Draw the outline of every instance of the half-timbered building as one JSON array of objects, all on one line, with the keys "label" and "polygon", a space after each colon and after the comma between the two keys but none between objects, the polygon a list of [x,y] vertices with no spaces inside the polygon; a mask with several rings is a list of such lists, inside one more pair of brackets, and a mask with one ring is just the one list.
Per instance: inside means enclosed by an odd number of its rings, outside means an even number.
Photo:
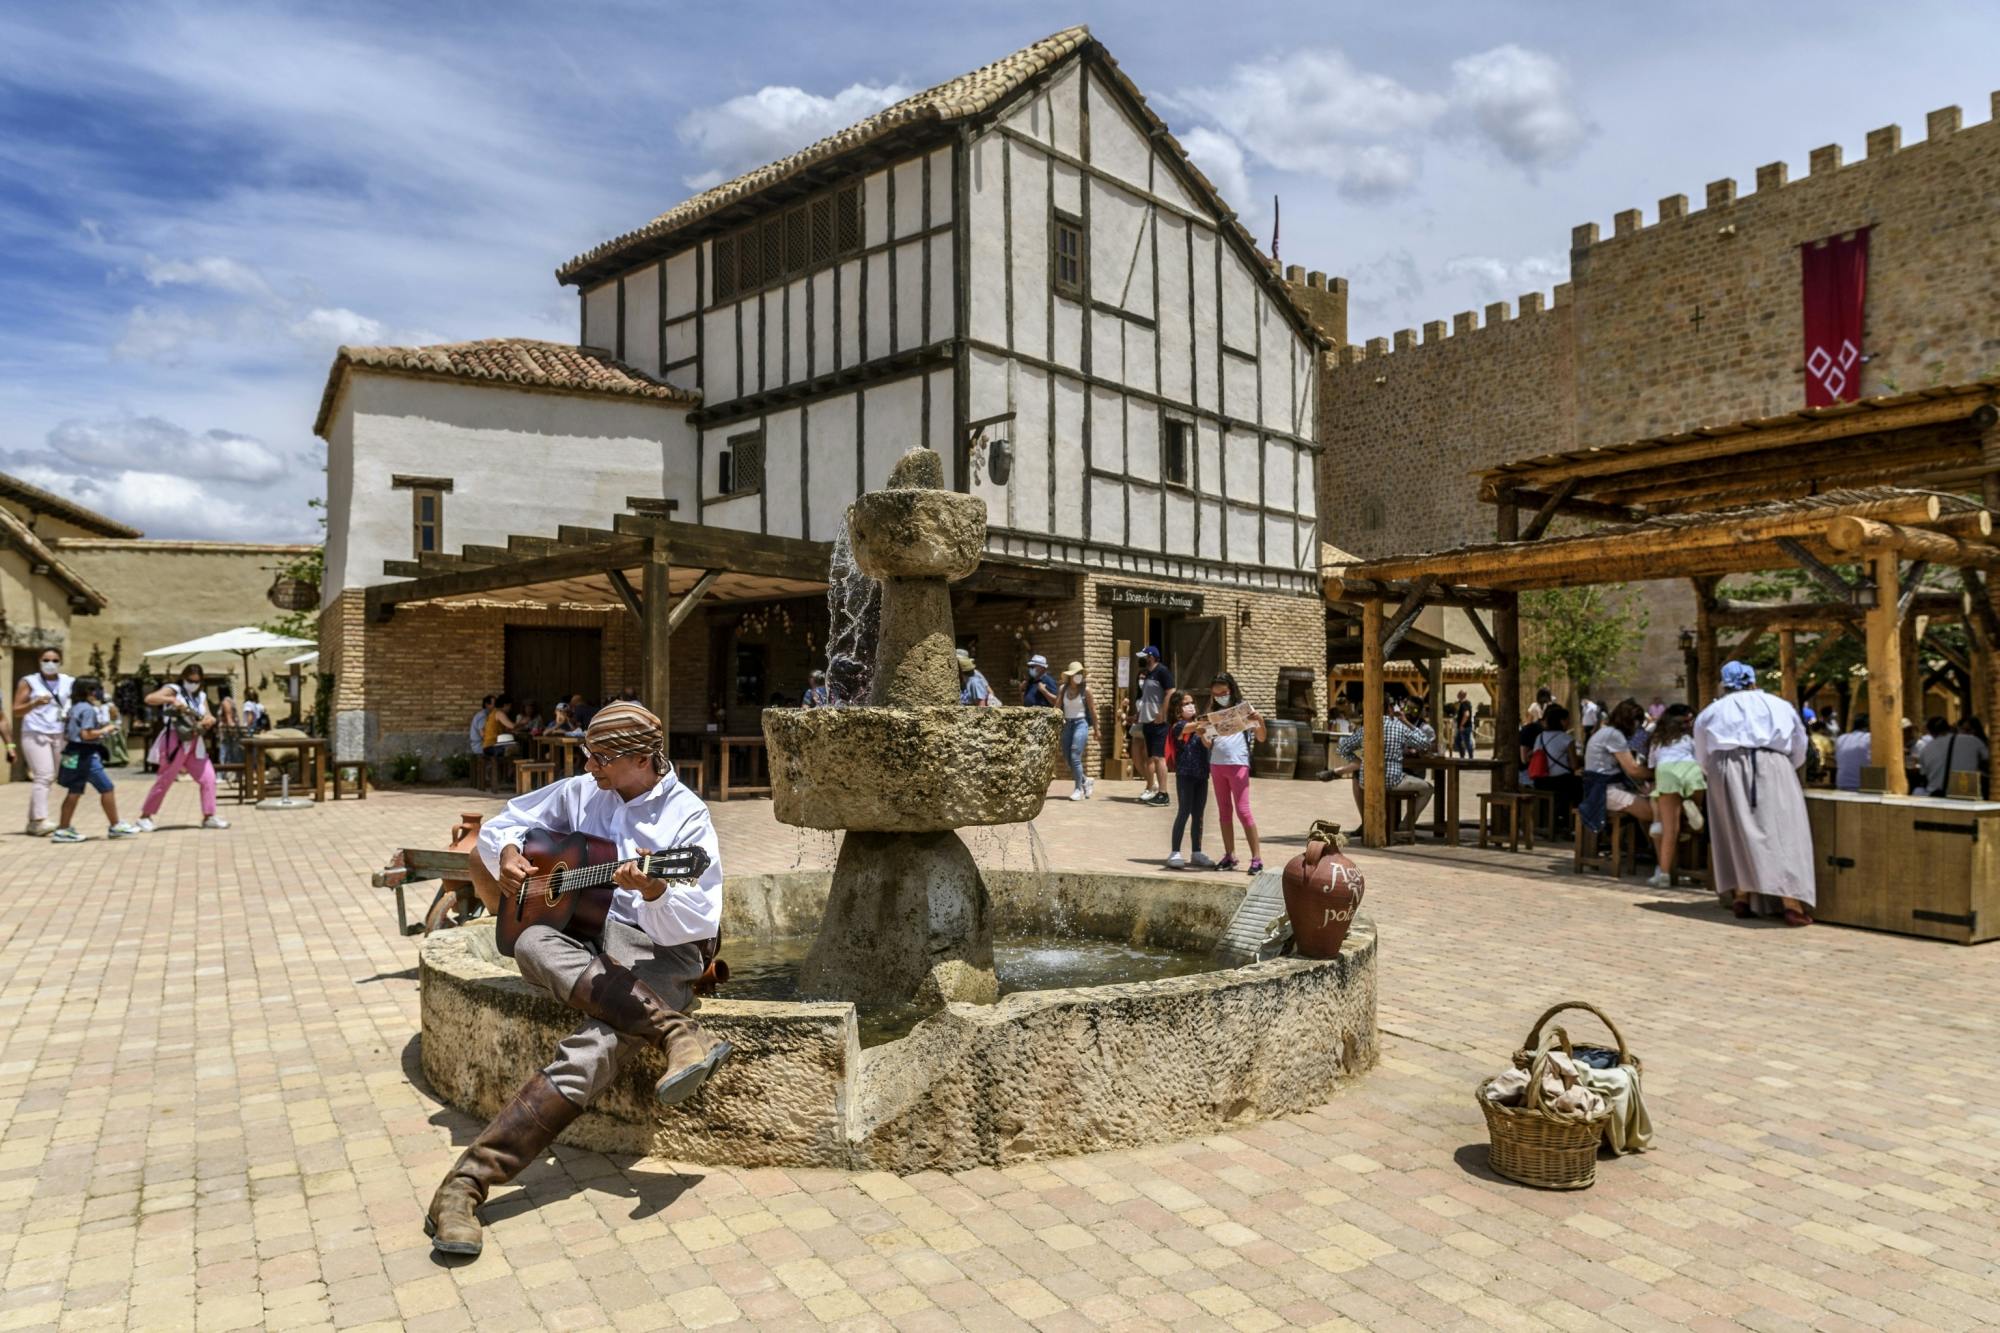
[{"label": "half-timbered building", "polygon": [[[1277,272],[1101,44],[1076,27],[903,101],[792,155],[710,189],[561,265],[556,277],[579,292],[578,348],[526,353],[553,377],[453,372],[476,358],[463,349],[342,349],[319,423],[333,449],[327,607],[350,591],[364,638],[390,609],[490,603],[507,577],[495,555],[564,540],[564,523],[673,546],[660,593],[691,591],[708,571],[709,620],[757,623],[751,604],[792,593],[788,617],[802,624],[847,505],[915,444],[943,454],[948,484],[986,499],[990,516],[987,568],[959,596],[959,630],[996,685],[1018,678],[1030,651],[1089,664],[1109,705],[1119,652],[1157,642],[1187,678],[1236,669],[1254,698],[1275,702],[1281,667],[1310,685],[1324,673],[1324,613],[1317,582],[1317,363],[1322,340]],[[796,693],[809,657],[758,673],[711,627],[709,644],[666,643],[623,675],[655,681],[685,725],[743,730],[769,694]],[[614,594],[632,579],[610,567],[532,596],[512,584],[513,606],[598,603],[613,618],[644,606]],[[763,586],[731,581],[725,553],[751,548],[798,558],[756,563]],[[425,529],[423,496],[478,523]],[[518,432],[503,402],[554,391]],[[411,408],[408,382],[430,374],[426,404]],[[371,753],[384,733],[423,730],[364,724]],[[495,504],[518,517],[496,528]]]}]

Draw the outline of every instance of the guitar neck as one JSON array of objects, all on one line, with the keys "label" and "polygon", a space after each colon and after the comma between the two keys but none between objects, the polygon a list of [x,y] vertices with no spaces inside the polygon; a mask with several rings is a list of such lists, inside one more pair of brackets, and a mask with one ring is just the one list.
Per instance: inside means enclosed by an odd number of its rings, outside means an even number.
[{"label": "guitar neck", "polygon": [[620,867],[636,865],[645,873],[650,875],[654,873],[650,863],[657,861],[665,863],[671,859],[671,853],[651,853],[614,862],[606,862],[582,867],[568,872],[563,881],[567,889],[574,890],[609,884]]}]

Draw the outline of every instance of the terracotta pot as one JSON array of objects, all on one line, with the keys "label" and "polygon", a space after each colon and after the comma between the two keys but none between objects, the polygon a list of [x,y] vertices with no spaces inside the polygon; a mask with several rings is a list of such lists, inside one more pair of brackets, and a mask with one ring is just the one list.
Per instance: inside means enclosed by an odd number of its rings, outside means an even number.
[{"label": "terracotta pot", "polygon": [[1337,956],[1362,902],[1365,890],[1364,877],[1354,863],[1339,850],[1339,827],[1317,822],[1311,831],[1306,851],[1294,857],[1286,866],[1281,880],[1284,898],[1299,956],[1324,959]]}]

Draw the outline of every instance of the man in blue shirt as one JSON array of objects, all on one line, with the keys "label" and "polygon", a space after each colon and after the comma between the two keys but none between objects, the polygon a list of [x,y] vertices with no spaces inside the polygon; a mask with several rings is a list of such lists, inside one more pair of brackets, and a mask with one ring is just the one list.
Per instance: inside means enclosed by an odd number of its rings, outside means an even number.
[{"label": "man in blue shirt", "polygon": [[1035,654],[1028,659],[1027,676],[1023,690],[1023,706],[1055,706],[1058,697],[1048,678],[1048,663],[1045,655]]},{"label": "man in blue shirt", "polygon": [[983,707],[994,706],[992,691],[985,677],[976,668],[974,660],[968,652],[960,648],[955,656],[961,682],[961,705]]}]

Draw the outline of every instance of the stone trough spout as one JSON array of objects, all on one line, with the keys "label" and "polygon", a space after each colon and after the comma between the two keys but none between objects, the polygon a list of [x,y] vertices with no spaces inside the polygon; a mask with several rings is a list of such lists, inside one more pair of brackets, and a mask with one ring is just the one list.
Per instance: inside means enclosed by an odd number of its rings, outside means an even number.
[{"label": "stone trough spout", "polygon": [[1060,720],[1054,710],[961,708],[949,585],[977,569],[986,536],[985,502],[944,489],[940,456],[918,447],[899,459],[884,490],[861,495],[848,510],[849,537],[857,566],[881,585],[881,622],[873,683],[866,706],[767,710],[764,716],[776,818],[793,826],[846,830],[826,914],[800,978],[804,993],[867,1002],[991,1002],[995,997],[987,892],[957,828],[1032,820],[1055,773]]}]

